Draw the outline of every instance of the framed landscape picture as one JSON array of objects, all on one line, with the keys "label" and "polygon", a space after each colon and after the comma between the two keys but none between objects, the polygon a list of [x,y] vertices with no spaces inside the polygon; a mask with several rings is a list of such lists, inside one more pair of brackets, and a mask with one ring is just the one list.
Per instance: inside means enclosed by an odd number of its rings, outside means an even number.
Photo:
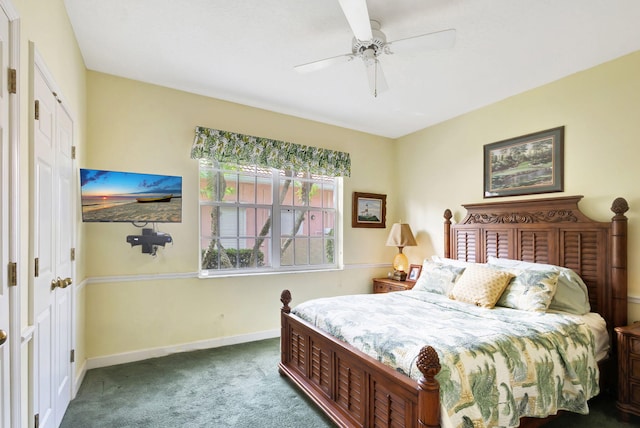
[{"label": "framed landscape picture", "polygon": [[352,227],[371,228],[385,228],[386,218],[386,195],[379,194],[354,192],[352,204]]},{"label": "framed landscape picture", "polygon": [[484,145],[484,198],[556,192],[563,191],[564,133],[564,126],[490,144]]}]

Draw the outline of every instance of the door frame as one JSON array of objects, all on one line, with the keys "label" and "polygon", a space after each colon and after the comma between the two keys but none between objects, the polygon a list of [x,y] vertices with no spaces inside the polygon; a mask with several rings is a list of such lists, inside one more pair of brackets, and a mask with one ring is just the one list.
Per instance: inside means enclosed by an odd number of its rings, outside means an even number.
[{"label": "door frame", "polygon": [[26,272],[18,262],[20,257],[20,233],[21,229],[20,216],[20,73],[20,17],[11,0],[0,0],[0,6],[9,19],[9,68],[16,70],[16,93],[9,93],[9,130],[9,195],[8,199],[9,225],[9,242],[8,263],[16,263],[17,277],[17,286],[9,286],[9,325],[10,381],[9,409],[12,428],[19,428],[23,425],[21,420],[22,412],[21,398],[22,374],[22,348],[20,290],[28,286],[25,276],[21,275],[21,271]]}]

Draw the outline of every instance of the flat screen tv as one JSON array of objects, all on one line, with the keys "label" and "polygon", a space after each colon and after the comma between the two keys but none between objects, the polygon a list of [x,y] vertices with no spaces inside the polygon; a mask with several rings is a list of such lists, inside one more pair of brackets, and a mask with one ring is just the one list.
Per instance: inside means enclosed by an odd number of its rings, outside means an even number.
[{"label": "flat screen tv", "polygon": [[182,177],[174,176],[89,169],[80,169],[82,216],[83,222],[119,222],[148,223],[152,222],[167,223],[181,222],[182,212]]}]

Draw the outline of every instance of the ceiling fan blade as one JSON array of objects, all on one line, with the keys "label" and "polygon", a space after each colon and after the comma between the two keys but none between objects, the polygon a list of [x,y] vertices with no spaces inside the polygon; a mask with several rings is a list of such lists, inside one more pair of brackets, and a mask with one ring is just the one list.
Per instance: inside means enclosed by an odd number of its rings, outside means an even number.
[{"label": "ceiling fan blade", "polygon": [[388,90],[388,85],[385,78],[381,65],[378,59],[373,60],[365,62],[365,66],[369,83],[370,88],[373,95],[377,97],[378,94]]},{"label": "ceiling fan blade", "polygon": [[456,38],[456,30],[454,29],[445,30],[424,34],[397,40],[387,43],[386,46],[390,49],[391,53],[410,52],[429,50],[445,49],[450,48],[454,45]]},{"label": "ceiling fan blade", "polygon": [[363,41],[367,41],[373,39],[370,20],[367,7],[366,0],[339,0],[340,5],[356,39]]},{"label": "ceiling fan blade", "polygon": [[353,54],[345,54],[337,56],[323,59],[295,66],[294,67],[295,70],[301,73],[307,73],[312,72],[326,68],[330,66],[347,62],[351,60],[355,57]]}]

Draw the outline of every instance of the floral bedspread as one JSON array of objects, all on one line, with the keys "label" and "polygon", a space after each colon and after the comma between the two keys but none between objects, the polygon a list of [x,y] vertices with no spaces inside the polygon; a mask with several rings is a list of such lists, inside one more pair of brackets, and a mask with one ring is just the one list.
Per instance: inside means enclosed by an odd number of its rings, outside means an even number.
[{"label": "floral bedspread", "polygon": [[437,376],[441,389],[441,401],[454,427],[517,427],[522,416],[544,417],[565,410],[583,414],[588,413],[587,400],[599,393],[599,372],[595,357],[595,339],[591,331],[577,316],[529,312],[503,308],[486,309],[451,300],[441,295],[420,291],[406,291],[384,294],[354,295],[317,299],[297,305],[291,312],[374,358],[417,380],[422,376],[415,364],[420,349],[427,344],[433,346],[439,354],[442,370]]}]

